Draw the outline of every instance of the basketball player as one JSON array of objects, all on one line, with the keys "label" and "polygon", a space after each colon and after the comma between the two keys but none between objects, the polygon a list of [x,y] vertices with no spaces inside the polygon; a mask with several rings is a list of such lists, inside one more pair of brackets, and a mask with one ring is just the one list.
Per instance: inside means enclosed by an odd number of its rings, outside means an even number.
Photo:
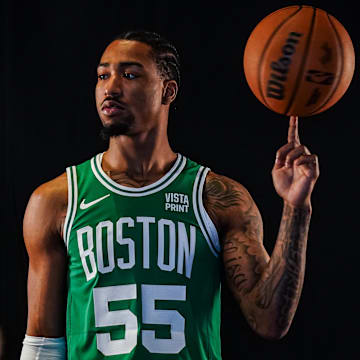
[{"label": "basketball player", "polygon": [[270,258],[263,245],[262,220],[256,205],[245,188],[235,181],[215,173],[180,154],[174,153],[168,144],[167,131],[169,108],[176,97],[180,80],[178,55],[174,47],[156,34],[141,32],[130,32],[120,36],[109,44],[102,55],[97,71],[96,104],[103,127],[103,135],[109,138],[109,146],[106,151],[79,165],[69,167],[65,173],[37,188],[29,200],[24,219],[24,237],[29,257],[28,296],[28,321],[21,359],[65,359],[89,359],[221,359],[220,326],[220,267],[224,266],[229,285],[251,328],[260,336],[270,339],[279,339],[287,333],[297,307],[304,278],[306,245],[311,212],[311,194],[319,173],[318,160],[299,140],[297,119],[291,116],[287,143],[278,150],[272,173],[275,189],[284,201],[283,214],[276,244]]}]

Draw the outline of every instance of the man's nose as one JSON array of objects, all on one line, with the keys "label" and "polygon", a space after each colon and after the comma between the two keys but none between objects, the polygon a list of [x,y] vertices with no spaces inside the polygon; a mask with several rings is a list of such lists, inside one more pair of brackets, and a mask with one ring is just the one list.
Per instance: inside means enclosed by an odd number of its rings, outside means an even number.
[{"label": "man's nose", "polygon": [[123,91],[122,86],[122,80],[120,76],[118,75],[114,75],[110,77],[106,84],[105,89],[105,95],[108,96],[117,96],[121,95]]}]

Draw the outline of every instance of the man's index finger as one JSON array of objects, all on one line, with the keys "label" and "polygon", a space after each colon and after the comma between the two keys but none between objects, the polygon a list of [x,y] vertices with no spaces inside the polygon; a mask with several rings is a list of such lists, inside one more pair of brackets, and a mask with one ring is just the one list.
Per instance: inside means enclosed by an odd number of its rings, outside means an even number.
[{"label": "man's index finger", "polygon": [[300,141],[298,131],[298,116],[290,116],[289,126],[288,133],[288,143],[294,142],[292,143],[300,144]]}]

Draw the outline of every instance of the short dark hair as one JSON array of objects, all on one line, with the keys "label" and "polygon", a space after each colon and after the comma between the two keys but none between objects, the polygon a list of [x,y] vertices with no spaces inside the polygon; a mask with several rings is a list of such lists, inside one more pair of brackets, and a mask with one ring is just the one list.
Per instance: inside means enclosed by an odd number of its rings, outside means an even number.
[{"label": "short dark hair", "polygon": [[169,80],[175,80],[180,88],[180,60],[178,52],[174,45],[172,45],[169,41],[158,34],[157,33],[144,30],[132,30],[130,31],[125,31],[114,37],[113,41],[118,40],[131,40],[138,41],[144,43],[148,45],[152,48],[152,55],[156,64],[160,74],[164,79]]}]

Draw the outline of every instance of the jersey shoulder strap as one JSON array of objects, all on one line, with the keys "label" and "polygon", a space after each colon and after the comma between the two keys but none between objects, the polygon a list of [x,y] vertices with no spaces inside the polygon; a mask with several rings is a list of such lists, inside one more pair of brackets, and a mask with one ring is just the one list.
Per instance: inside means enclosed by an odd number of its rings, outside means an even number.
[{"label": "jersey shoulder strap", "polygon": [[67,211],[64,224],[63,239],[65,243],[66,247],[68,247],[69,239],[72,226],[74,221],[78,206],[79,188],[82,184],[88,177],[90,166],[90,159],[78,165],[70,166],[66,168],[68,193],[68,202]]},{"label": "jersey shoulder strap", "polygon": [[221,249],[220,242],[217,230],[214,224],[205,208],[203,201],[203,196],[205,185],[206,177],[210,170],[210,168],[202,166],[199,166],[194,183],[192,196],[194,213],[200,228],[213,254],[218,257]]}]

